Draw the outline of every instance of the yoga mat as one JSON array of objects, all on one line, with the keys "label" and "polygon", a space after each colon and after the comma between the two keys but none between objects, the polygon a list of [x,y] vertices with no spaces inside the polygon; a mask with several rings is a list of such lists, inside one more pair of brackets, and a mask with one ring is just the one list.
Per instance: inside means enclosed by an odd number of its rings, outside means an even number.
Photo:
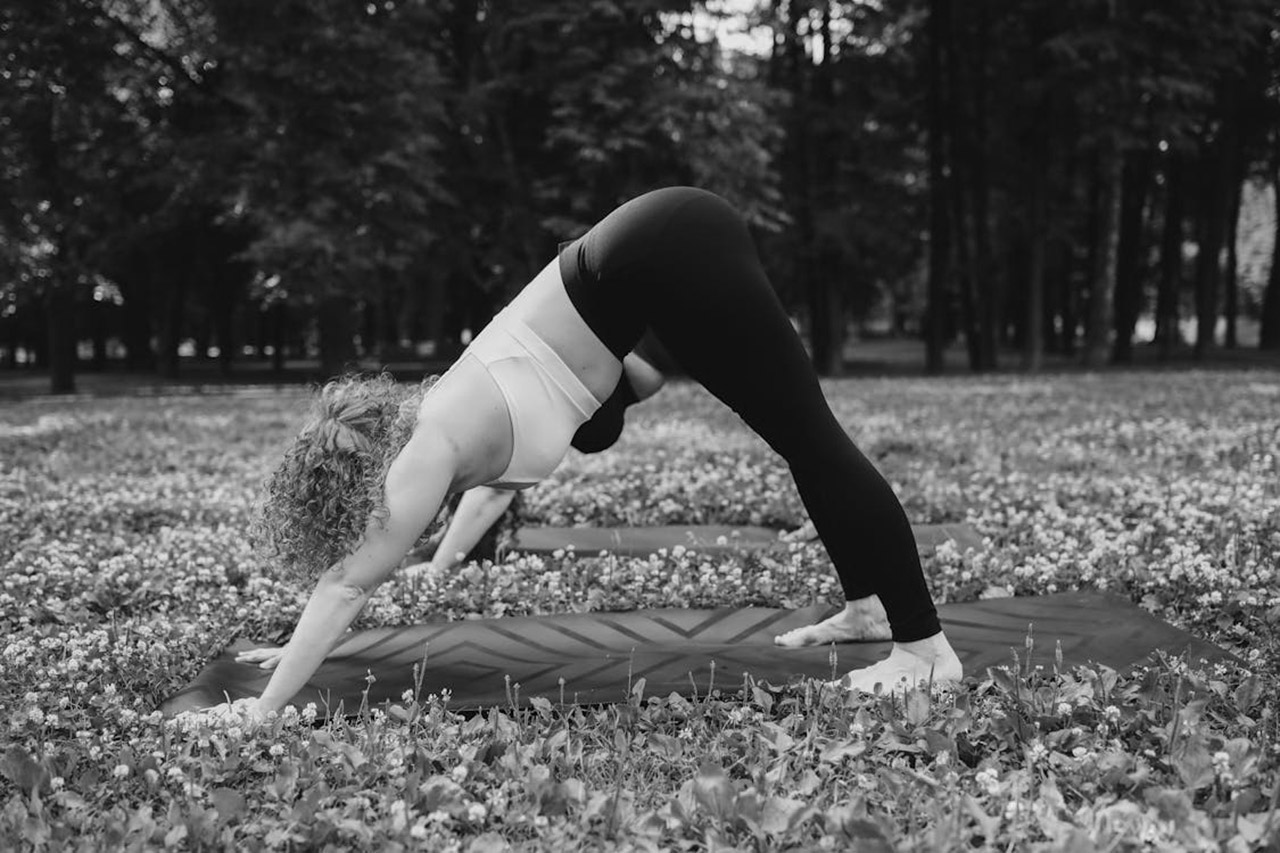
[{"label": "yoga mat", "polygon": [[[585,527],[529,527],[517,529],[511,548],[517,551],[546,554],[572,546],[579,554],[592,555],[602,550],[625,556],[644,556],[679,545],[705,553],[719,554],[743,550],[787,549],[790,544],[779,539],[778,530],[752,526],[720,526],[677,525],[673,526],[603,528]],[[923,554],[952,539],[960,550],[983,547],[982,538],[970,525],[960,523],[912,526],[917,545]]]},{"label": "yoga mat", "polygon": [[[465,710],[507,704],[505,677],[520,685],[520,697],[540,696],[559,702],[564,678],[563,698],[570,702],[600,704],[625,701],[628,684],[644,677],[647,695],[704,693],[711,684],[711,661],[715,662],[714,684],[729,691],[740,687],[744,671],[759,680],[782,684],[801,675],[828,678],[886,657],[889,643],[849,643],[789,650],[773,645],[774,634],[818,621],[833,610],[827,605],[794,610],[747,608],[704,610],[663,609],[472,620],[370,630],[349,635],[292,702],[299,706],[315,701],[321,714],[358,711],[369,671],[375,676],[368,702],[398,701],[413,684],[413,665],[426,659],[422,695],[451,690],[451,707]],[[1172,654],[1187,653],[1192,661],[1230,659],[1230,653],[1159,620],[1123,598],[1094,592],[1072,592],[1045,596],[998,599],[940,606],[939,610],[946,632],[970,675],[981,675],[987,668],[1011,663],[1013,647],[1026,660],[1025,640],[1030,623],[1035,644],[1032,661],[1050,668],[1057,640],[1061,642],[1065,666],[1097,662],[1122,671],[1159,649]],[[206,667],[190,685],[167,699],[160,708],[167,714],[214,705],[229,696],[232,700],[260,695],[271,673],[233,660],[237,652],[255,645],[240,639]]]}]

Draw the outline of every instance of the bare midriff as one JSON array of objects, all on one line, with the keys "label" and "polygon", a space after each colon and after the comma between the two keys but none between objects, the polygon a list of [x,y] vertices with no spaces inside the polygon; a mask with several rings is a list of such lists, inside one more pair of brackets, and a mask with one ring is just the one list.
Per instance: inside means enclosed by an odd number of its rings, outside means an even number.
[{"label": "bare midriff", "polygon": [[604,401],[612,394],[622,373],[622,364],[603,343],[582,317],[567,295],[557,261],[553,260],[516,296],[503,312],[512,312],[554,350],[598,401]]}]

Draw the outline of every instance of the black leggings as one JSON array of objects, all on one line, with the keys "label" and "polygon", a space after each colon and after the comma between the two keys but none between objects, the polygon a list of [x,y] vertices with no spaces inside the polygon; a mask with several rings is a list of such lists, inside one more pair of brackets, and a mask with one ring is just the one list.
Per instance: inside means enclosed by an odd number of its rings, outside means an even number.
[{"label": "black leggings", "polygon": [[684,186],[653,191],[623,204],[559,254],[559,265],[568,295],[590,327],[620,360],[649,327],[685,372],[730,407],[788,463],[803,502],[833,562],[849,601],[878,593],[886,609],[895,641],[921,640],[940,631],[908,519],[888,483],[854,445],[829,408],[807,354],[765,274],[744,221],[728,203],[712,193]]}]

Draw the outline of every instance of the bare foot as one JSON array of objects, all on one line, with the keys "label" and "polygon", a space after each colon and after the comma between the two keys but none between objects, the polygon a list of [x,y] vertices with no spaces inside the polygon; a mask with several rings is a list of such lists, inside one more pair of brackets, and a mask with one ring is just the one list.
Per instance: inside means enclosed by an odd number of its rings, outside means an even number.
[{"label": "bare foot", "polygon": [[839,642],[891,640],[891,632],[885,611],[877,595],[848,602],[843,610],[816,624],[797,628],[775,637],[774,641],[776,645],[793,648]]},{"label": "bare foot", "polygon": [[851,671],[831,685],[850,690],[870,693],[892,691],[903,686],[932,685],[936,687],[947,687],[960,681],[963,677],[962,664],[942,632],[920,641],[895,644],[888,658],[866,668]]},{"label": "bare foot", "polygon": [[792,531],[783,531],[779,533],[779,539],[786,542],[802,542],[811,541],[818,538],[818,534],[812,521],[808,521],[804,525],[797,529]]}]

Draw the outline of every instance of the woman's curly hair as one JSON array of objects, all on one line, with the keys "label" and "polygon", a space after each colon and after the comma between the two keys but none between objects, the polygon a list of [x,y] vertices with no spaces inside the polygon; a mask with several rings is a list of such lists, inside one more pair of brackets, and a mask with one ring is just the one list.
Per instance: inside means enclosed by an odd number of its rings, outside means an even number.
[{"label": "woman's curly hair", "polygon": [[419,405],[435,376],[416,386],[397,384],[388,373],[372,376],[349,375],[326,383],[314,399],[308,419],[267,482],[252,525],[254,543],[289,576],[313,580],[355,550],[363,538],[371,519],[386,518],[384,489],[387,470],[413,433]]}]

